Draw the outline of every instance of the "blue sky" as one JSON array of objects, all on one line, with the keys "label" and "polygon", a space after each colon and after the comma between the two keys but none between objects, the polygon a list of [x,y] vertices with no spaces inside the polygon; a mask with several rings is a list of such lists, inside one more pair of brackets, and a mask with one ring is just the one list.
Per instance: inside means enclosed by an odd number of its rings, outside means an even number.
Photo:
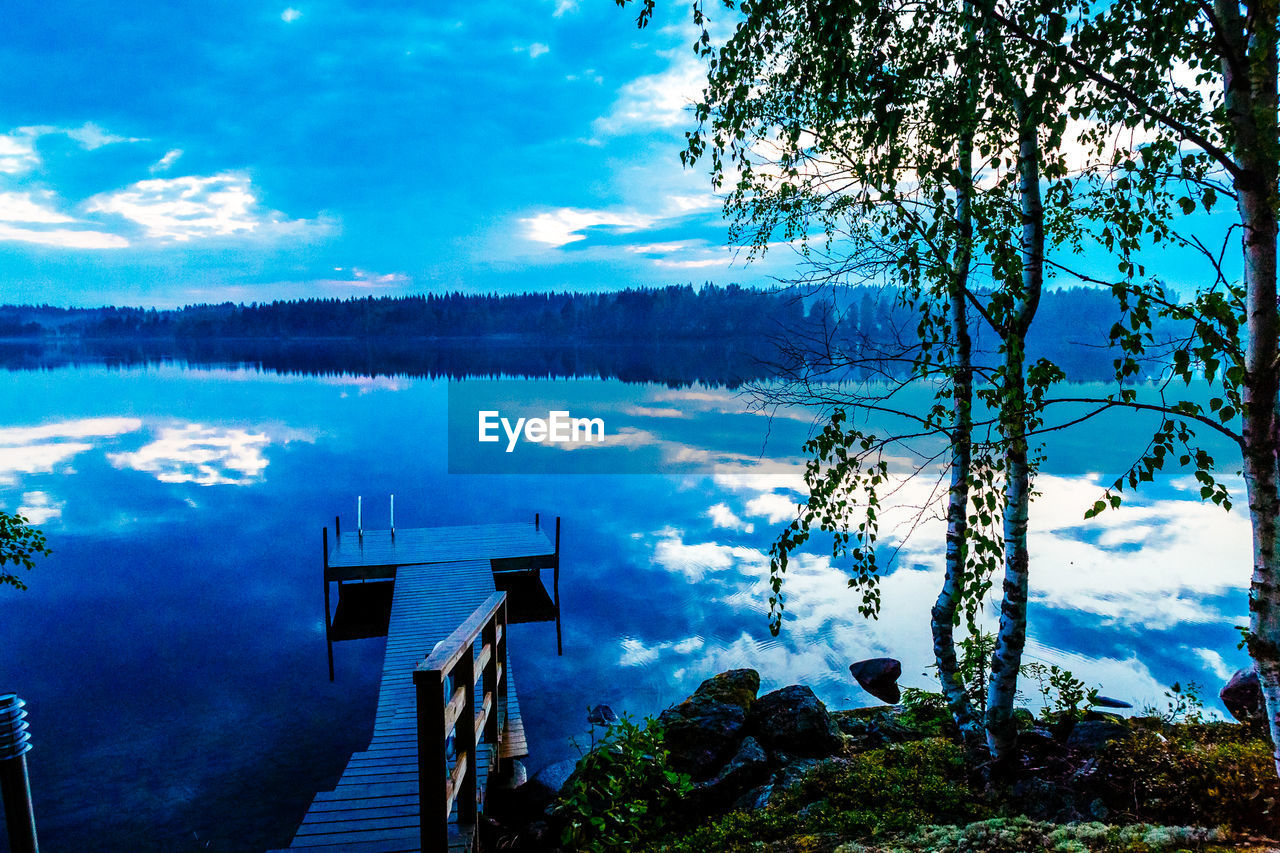
[{"label": "blue sky", "polygon": [[648,30],[636,30],[633,9],[620,10],[609,0],[348,3],[341,0],[220,0],[215,4],[24,0],[8,6],[0,64],[0,303],[178,305],[190,302],[433,292],[612,288],[689,282],[766,284],[794,261],[786,250],[749,265],[725,248],[725,230],[704,169],[684,170],[677,159],[702,74],[684,4],[666,4]]}]

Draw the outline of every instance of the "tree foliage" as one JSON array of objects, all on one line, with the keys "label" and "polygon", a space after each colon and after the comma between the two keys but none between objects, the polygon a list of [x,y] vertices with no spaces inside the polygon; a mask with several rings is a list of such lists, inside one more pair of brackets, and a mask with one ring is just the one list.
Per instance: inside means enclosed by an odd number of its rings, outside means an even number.
[{"label": "tree foliage", "polygon": [[21,589],[28,588],[21,578],[7,567],[33,569],[35,557],[46,556],[51,553],[46,544],[45,536],[40,529],[30,524],[26,518],[19,513],[8,513],[0,510],[0,585],[8,584]]}]

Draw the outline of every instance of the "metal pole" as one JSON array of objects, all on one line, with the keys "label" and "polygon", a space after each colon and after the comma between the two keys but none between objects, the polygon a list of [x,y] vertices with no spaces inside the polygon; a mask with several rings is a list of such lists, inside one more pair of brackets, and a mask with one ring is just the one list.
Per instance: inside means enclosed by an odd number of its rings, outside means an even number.
[{"label": "metal pole", "polygon": [[38,842],[25,755],[31,748],[24,708],[25,702],[14,694],[0,695],[0,796],[4,804],[9,842],[12,853],[38,853]]}]

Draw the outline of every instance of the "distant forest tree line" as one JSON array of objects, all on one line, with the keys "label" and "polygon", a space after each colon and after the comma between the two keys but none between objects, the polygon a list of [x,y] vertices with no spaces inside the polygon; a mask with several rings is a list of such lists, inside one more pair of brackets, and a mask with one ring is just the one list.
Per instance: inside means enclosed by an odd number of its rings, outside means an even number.
[{"label": "distant forest tree line", "polygon": [[[577,347],[640,348],[673,345],[672,356],[756,364],[752,377],[765,373],[761,366],[804,357],[805,347],[832,347],[852,354],[865,363],[911,339],[919,316],[888,288],[848,287],[810,299],[792,290],[766,290],[706,284],[585,293],[449,294],[192,305],[171,311],[128,307],[64,308],[49,306],[0,306],[0,338],[53,341],[175,342],[177,354],[218,352],[231,359],[240,348],[252,360],[262,359],[262,341],[314,343],[325,340],[379,342],[404,356],[407,341],[499,339],[559,350]],[[1109,291],[1079,287],[1046,292],[1028,347],[1058,363],[1073,379],[1110,379],[1114,354],[1106,344],[1117,311]],[[998,342],[977,340],[976,349],[994,351]]]}]

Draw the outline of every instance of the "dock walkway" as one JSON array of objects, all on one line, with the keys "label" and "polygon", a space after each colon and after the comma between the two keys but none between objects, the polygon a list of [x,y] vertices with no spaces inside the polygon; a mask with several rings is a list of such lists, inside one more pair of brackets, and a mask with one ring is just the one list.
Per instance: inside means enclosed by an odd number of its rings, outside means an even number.
[{"label": "dock walkway", "polygon": [[[354,754],[334,790],[317,794],[288,850],[339,850],[364,853],[420,850],[417,707],[413,673],[416,666],[495,592],[494,569],[504,565],[532,566],[557,557],[556,548],[536,523],[485,525],[396,531],[365,531],[362,536],[349,534],[325,549],[326,598],[329,582],[394,577],[394,590],[373,736],[367,749]],[[505,718],[502,758],[522,757],[528,753],[514,682],[508,667],[506,708],[499,708],[500,726]],[[478,788],[483,791],[491,760],[478,761]],[[465,849],[464,838],[452,831],[450,849]],[[480,697],[477,693],[475,711],[480,712]]]}]

